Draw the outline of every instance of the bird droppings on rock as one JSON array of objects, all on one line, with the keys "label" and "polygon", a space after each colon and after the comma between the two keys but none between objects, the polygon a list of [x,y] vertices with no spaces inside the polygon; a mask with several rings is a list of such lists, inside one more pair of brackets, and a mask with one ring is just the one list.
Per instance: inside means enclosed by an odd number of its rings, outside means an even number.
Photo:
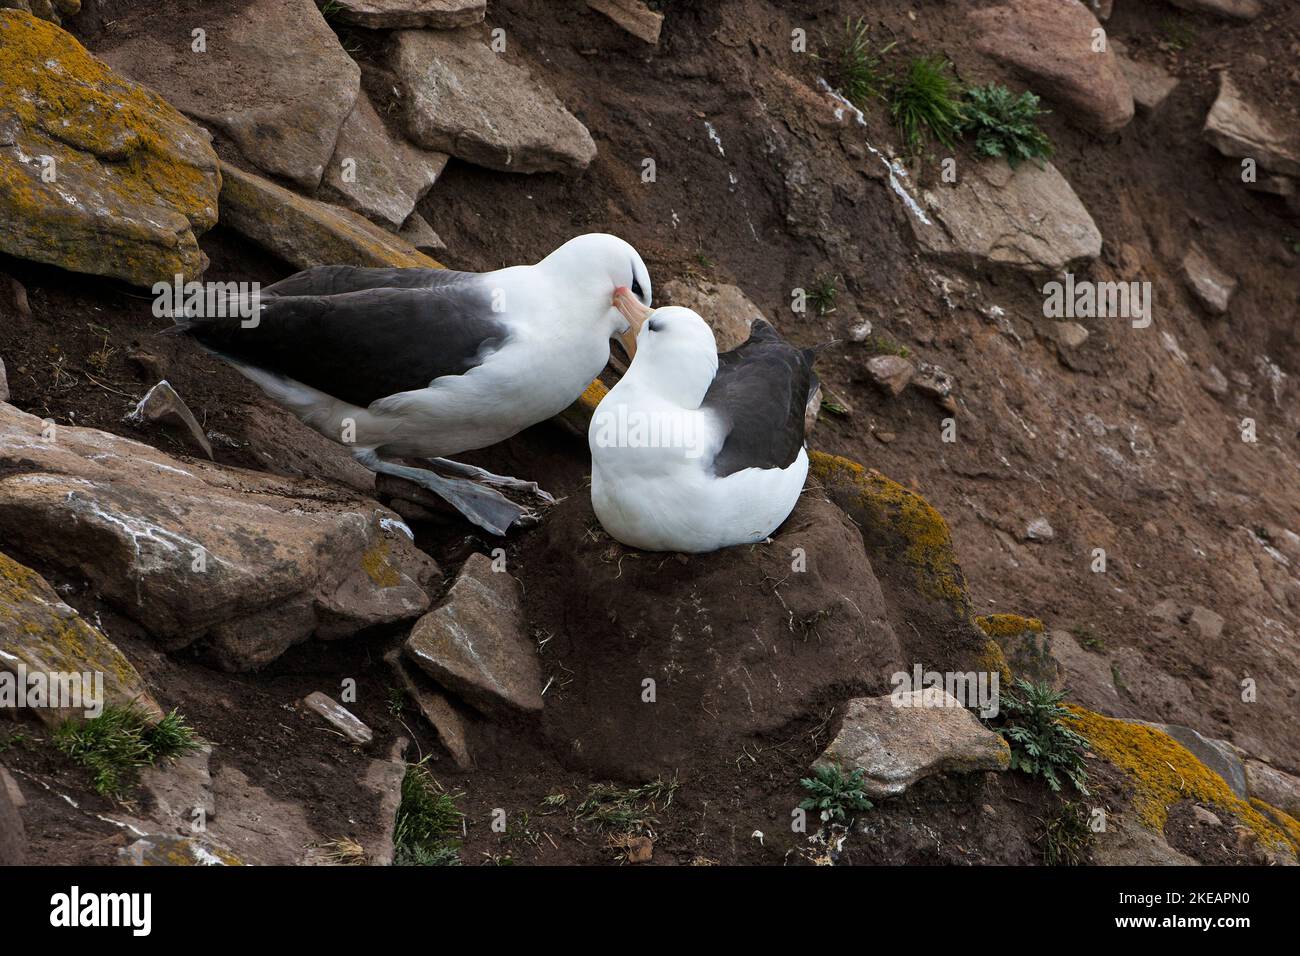
[{"label": "bird droppings on rock", "polygon": [[210,460],[214,459],[212,446],[192,412],[173,388],[165,379],[151,388],[124,420],[129,423],[142,425],[148,423],[161,426],[186,443],[202,452]]}]

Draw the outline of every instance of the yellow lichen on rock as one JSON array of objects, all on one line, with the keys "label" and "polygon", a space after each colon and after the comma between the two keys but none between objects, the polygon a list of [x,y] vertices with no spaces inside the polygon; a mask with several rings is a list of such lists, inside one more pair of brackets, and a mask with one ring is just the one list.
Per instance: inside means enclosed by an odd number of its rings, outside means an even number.
[{"label": "yellow lichen on rock", "polygon": [[1101,715],[1072,705],[1071,727],[1086,738],[1094,751],[1126,774],[1134,787],[1134,808],[1144,823],[1158,832],[1163,832],[1170,806],[1182,800],[1192,800],[1215,807],[1231,815],[1259,836],[1264,845],[1300,850],[1300,840],[1295,832],[1290,832],[1271,821],[1256,807],[1236,795],[1220,775],[1211,770],[1185,747],[1163,732],[1151,727]]},{"label": "yellow lichen on rock", "polygon": [[957,562],[948,526],[942,516],[921,496],[880,473],[845,458],[814,451],[810,455],[810,473],[827,487],[846,486],[852,489],[852,505],[869,524],[868,531],[891,532],[902,540],[906,563],[915,571],[918,588],[927,596],[948,603],[961,619],[970,619],[969,601],[964,576]]},{"label": "yellow lichen on rock", "polygon": [[203,260],[195,237],[215,225],[220,181],[217,160],[205,132],[148,89],[114,72],[58,26],[19,10],[0,10],[0,86],[6,93],[0,112],[0,215],[8,224],[0,234],[0,249],[17,256],[51,263],[71,270],[113,276],[141,285],[167,280],[177,273],[196,278]]},{"label": "yellow lichen on rock", "polygon": [[[0,669],[15,671],[21,663],[29,672],[50,675],[103,674],[104,704],[128,705],[133,703],[151,719],[161,718],[162,711],[145,689],[142,678],[118,648],[70,607],[60,601],[47,581],[30,568],[0,553]],[[76,716],[75,709],[43,707],[37,713],[46,724],[55,725],[70,716]]]},{"label": "yellow lichen on rock", "polygon": [[361,559],[362,568],[373,583],[378,587],[385,588],[398,586],[402,581],[402,576],[399,572],[390,562],[388,556],[388,546],[386,542],[380,541],[365,552]]},{"label": "yellow lichen on rock", "polygon": [[974,618],[976,623],[990,638],[1012,637],[1020,635],[1027,631],[1040,633],[1045,629],[1042,620],[1011,614],[994,614]]},{"label": "yellow lichen on rock", "polygon": [[1014,676],[1008,663],[1002,648],[996,641],[990,638],[985,644],[980,654],[976,660],[977,667],[982,671],[989,673],[997,673],[1001,682],[1006,685],[1010,684]]}]

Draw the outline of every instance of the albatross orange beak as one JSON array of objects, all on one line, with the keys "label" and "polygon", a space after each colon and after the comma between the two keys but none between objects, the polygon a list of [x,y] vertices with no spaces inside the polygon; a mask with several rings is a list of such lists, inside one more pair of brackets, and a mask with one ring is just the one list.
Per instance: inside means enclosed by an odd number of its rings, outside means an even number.
[{"label": "albatross orange beak", "polygon": [[645,305],[625,286],[619,286],[613,293],[612,304],[624,317],[628,322],[628,329],[617,337],[631,361],[635,357],[637,336],[642,325],[653,310]]}]

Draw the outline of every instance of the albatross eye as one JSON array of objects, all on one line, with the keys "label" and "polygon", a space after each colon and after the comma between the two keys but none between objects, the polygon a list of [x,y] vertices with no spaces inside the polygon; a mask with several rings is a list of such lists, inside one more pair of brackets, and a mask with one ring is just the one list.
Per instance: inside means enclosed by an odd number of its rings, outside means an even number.
[{"label": "albatross eye", "polygon": [[643,300],[643,292],[638,280],[634,275],[630,288],[631,292],[639,299]]},{"label": "albatross eye", "polygon": [[651,332],[657,332],[662,331],[663,327],[662,323],[659,320],[651,319],[647,324]]}]

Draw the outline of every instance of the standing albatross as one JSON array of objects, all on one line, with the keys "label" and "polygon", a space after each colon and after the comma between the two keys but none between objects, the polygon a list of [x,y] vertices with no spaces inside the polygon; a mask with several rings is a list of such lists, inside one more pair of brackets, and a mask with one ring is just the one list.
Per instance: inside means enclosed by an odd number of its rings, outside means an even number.
[{"label": "standing albatross", "polygon": [[[531,493],[552,501],[537,485],[448,460],[449,456],[492,445],[562,411],[582,393],[608,363],[611,337],[621,336],[630,355],[634,354],[636,327],[612,302],[620,290],[646,308],[651,300],[651,283],[645,264],[631,245],[612,235],[587,234],[567,242],[538,263],[479,274],[436,269],[329,266],[308,269],[262,290],[259,313],[247,322],[235,317],[190,317],[179,322],[180,329],[231,364],[313,428],[350,448],[357,461],[375,472],[408,479],[442,497],[475,524],[497,535],[535,515],[486,485]],[[457,478],[388,460],[397,457],[421,457]]]},{"label": "standing albatross", "polygon": [[626,374],[601,402],[588,429],[592,461],[591,499],[597,519],[610,535],[626,545],[647,550],[695,553],[764,540],[790,515],[800,495],[809,467],[804,445],[805,406],[819,383],[813,369],[814,350],[791,347],[762,318],[754,321],[749,339],[735,350],[718,355],[713,332],[698,314],[686,308],[669,307],[651,311],[625,292],[615,297],[631,326],[640,325],[635,356]]}]

